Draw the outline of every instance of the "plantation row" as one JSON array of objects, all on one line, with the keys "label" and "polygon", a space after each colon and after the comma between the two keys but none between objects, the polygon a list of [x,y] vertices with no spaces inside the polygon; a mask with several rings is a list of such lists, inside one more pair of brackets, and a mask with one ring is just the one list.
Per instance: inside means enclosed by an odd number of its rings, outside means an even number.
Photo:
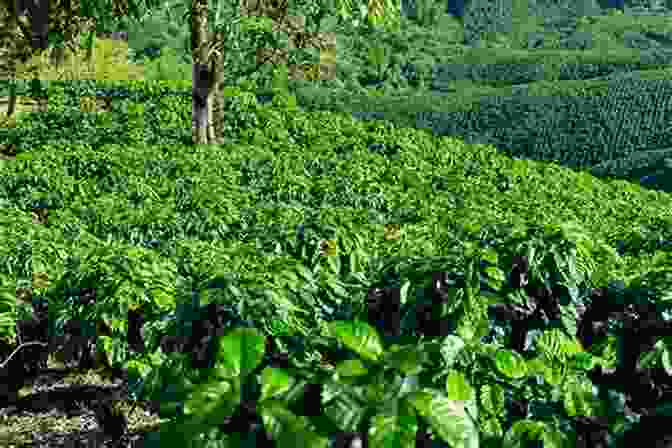
[{"label": "plantation row", "polygon": [[[30,94],[48,96],[49,111],[25,116],[0,135],[17,152],[0,164],[0,300],[0,385],[0,428],[25,429],[20,443],[37,446],[42,425],[17,423],[23,413],[90,411],[106,439],[127,441],[139,435],[131,417],[138,407],[161,419],[158,425],[142,428],[143,447],[170,440],[188,446],[354,447],[359,440],[371,447],[455,447],[574,446],[627,447],[645,438],[666,442],[671,393],[669,354],[670,229],[672,205],[669,194],[626,181],[598,177],[542,161],[523,160],[523,153],[601,167],[625,166],[629,176],[643,175],[652,163],[664,162],[669,140],[666,72],[653,64],[639,74],[650,82],[624,82],[629,59],[612,53],[596,58],[608,36],[623,32],[663,32],[659,23],[585,17],[584,24],[600,31],[591,38],[592,56],[550,57],[543,72],[590,78],[510,85],[510,79],[526,80],[512,69],[488,82],[489,70],[459,70],[493,52],[512,62],[519,53],[454,45],[455,56],[443,61],[446,95],[428,96],[426,71],[414,56],[439,54],[454,25],[391,35],[341,33],[346,50],[342,78],[311,88],[296,81],[287,89],[271,89],[266,81],[235,83],[226,89],[219,145],[191,146],[189,81],[161,83],[162,96],[148,83],[28,83]],[[70,370],[105,372],[107,385],[44,389],[41,385],[56,360]],[[432,130],[453,129],[451,136],[400,127],[453,112],[462,129],[437,121]],[[383,40],[390,64],[362,63],[370,41]],[[190,71],[164,56],[146,64],[147,73]],[[544,18],[566,43],[581,36],[549,16]],[[592,136],[576,142],[558,132],[567,121]],[[495,8],[459,32],[476,38]],[[107,96],[102,108],[84,109],[82,96]],[[555,46],[558,37],[548,32],[541,46]],[[570,74],[571,58],[589,65]],[[416,77],[395,76],[403,64]],[[529,57],[521,72],[545,59]],[[590,147],[600,137],[614,147]],[[0,444],[20,441],[0,433]],[[386,122],[352,119],[368,115]],[[604,132],[589,125],[602,119]],[[404,54],[408,41],[420,46]],[[497,148],[468,142],[496,143]],[[638,122],[624,120],[639,113]]]}]

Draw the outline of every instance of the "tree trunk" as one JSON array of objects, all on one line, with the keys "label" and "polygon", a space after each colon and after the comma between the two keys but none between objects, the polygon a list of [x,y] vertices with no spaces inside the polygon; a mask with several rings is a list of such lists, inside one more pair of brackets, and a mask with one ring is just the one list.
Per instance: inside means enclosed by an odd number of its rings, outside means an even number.
[{"label": "tree trunk", "polygon": [[208,142],[212,143],[215,141],[214,122],[214,105],[215,101],[214,99],[215,95],[211,95],[211,98],[209,98],[207,103],[208,107],[207,118],[208,118],[207,123],[208,123],[207,128],[207,136]]},{"label": "tree trunk", "polygon": [[8,107],[6,113],[8,117],[14,114],[17,102],[16,87],[16,67],[18,62],[23,62],[27,61],[32,53],[32,36],[30,23],[20,19],[21,16],[25,16],[27,13],[26,9],[16,10],[17,4],[12,0],[2,0],[1,5],[0,13],[3,17],[0,29],[0,44],[2,51],[2,58],[0,61],[0,67],[1,79],[5,79],[10,80],[10,91],[8,99]]},{"label": "tree trunk", "polygon": [[42,51],[46,49],[48,45],[49,14],[49,4],[48,0],[36,0],[28,2],[28,8],[31,16],[32,34],[32,43],[33,53]]},{"label": "tree trunk", "polygon": [[[215,81],[213,87],[213,91],[209,105],[211,105],[211,109],[209,113],[209,128],[210,142],[213,143],[217,140],[215,130],[215,125],[221,123],[224,119],[223,98],[221,89],[223,88],[225,82],[224,69],[224,56],[223,52],[219,52],[211,65],[213,69],[213,76]],[[212,42],[223,41],[222,33],[216,33],[211,37]]]},{"label": "tree trunk", "polygon": [[50,56],[50,63],[57,67],[62,66],[65,60],[65,51],[64,47],[57,47],[52,49]]},{"label": "tree trunk", "polygon": [[10,94],[9,96],[7,112],[6,113],[7,117],[11,117],[14,113],[16,108],[16,87],[15,80],[13,80],[10,86]]},{"label": "tree trunk", "polygon": [[10,93],[8,101],[8,108],[6,112],[7,118],[14,113],[16,101],[15,69],[16,63],[15,58],[13,54],[11,42],[11,32],[17,28],[17,17],[8,4],[5,8],[4,4],[1,12],[6,15],[2,19],[3,31],[0,37],[0,50],[3,56],[0,60],[2,66],[0,68],[2,75],[0,79],[5,80],[10,79]]},{"label": "tree trunk", "polygon": [[[32,29],[32,54],[41,57],[48,46],[49,16],[49,0],[35,0],[28,2],[28,8],[30,13]],[[38,108],[41,112],[48,108],[48,98],[42,95],[37,98]]]},{"label": "tree trunk", "polygon": [[209,70],[207,41],[208,33],[208,25],[207,20],[208,0],[192,0],[191,35],[191,47],[193,63],[192,76],[192,139],[194,145],[208,143],[208,120],[210,88],[212,74]]}]

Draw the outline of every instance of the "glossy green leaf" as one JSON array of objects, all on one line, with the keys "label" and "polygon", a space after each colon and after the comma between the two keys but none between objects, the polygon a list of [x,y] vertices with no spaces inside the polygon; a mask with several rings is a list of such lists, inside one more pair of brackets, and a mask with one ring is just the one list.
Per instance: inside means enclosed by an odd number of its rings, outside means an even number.
[{"label": "glossy green leaf", "polygon": [[[442,440],[447,443],[452,447],[478,447],[478,428],[475,420],[477,416],[475,404],[473,403],[457,400],[452,400],[443,395],[434,392],[430,394],[431,398],[429,404],[430,414],[423,414],[424,405],[420,407],[416,407],[421,414],[430,424],[434,433]],[[469,412],[466,411],[469,406]]]},{"label": "glossy green leaf", "polygon": [[530,442],[542,442],[544,447],[561,448],[568,448],[571,446],[567,437],[561,432],[544,423],[525,419],[514,423],[510,430],[505,434],[503,448],[524,448],[528,446]]},{"label": "glossy green leaf", "polygon": [[[364,391],[363,396],[368,406],[380,406],[386,404],[386,395],[388,395],[391,388],[383,371],[379,371],[368,378],[372,379],[363,388]],[[396,396],[396,391],[394,391]]]},{"label": "glossy green leaf", "polygon": [[672,355],[669,347],[665,347],[662,354],[661,359],[663,367],[665,370],[667,374],[672,376]]},{"label": "glossy green leaf", "polygon": [[151,291],[152,298],[161,309],[165,309],[171,306],[174,306],[176,302],[175,297],[175,291],[162,288],[153,288]]},{"label": "glossy green leaf", "polygon": [[504,272],[500,269],[495,266],[486,267],[485,272],[488,277],[491,281],[491,285],[493,289],[498,290],[504,282],[506,280],[506,276]]},{"label": "glossy green leaf", "polygon": [[276,442],[277,446],[288,446],[300,448],[328,448],[330,440],[326,437],[318,434],[310,429],[308,417],[302,416],[298,416],[286,409],[282,401],[273,400],[262,404],[260,412],[265,428],[272,439]]},{"label": "glossy green leaf", "polygon": [[378,361],[382,356],[384,351],[380,337],[375,328],[365,322],[357,320],[353,321],[338,321],[329,323],[328,327],[331,335],[336,338],[351,350],[355,351],[363,358],[370,361]]},{"label": "glossy green leaf", "polygon": [[408,300],[408,295],[411,284],[408,280],[403,283],[403,284],[400,289],[400,301],[402,305],[402,306],[406,304]]},{"label": "glossy green leaf", "polygon": [[134,377],[143,378],[147,376],[152,370],[152,366],[142,362],[135,360],[130,360],[125,363],[124,368],[126,369],[130,376]]},{"label": "glossy green leaf", "polygon": [[589,371],[594,367],[595,363],[593,355],[589,353],[585,352],[576,353],[573,358],[573,368],[580,370]]},{"label": "glossy green leaf", "polygon": [[480,399],[483,406],[483,410],[488,414],[495,416],[501,415],[505,410],[504,406],[505,402],[504,389],[499,384],[486,384],[481,386]]},{"label": "glossy green leaf", "polygon": [[639,367],[643,369],[649,368],[653,367],[661,356],[664,351],[664,346],[661,340],[658,340],[651,351],[646,352],[642,353],[638,362]]},{"label": "glossy green leaf", "polygon": [[220,339],[216,362],[216,370],[218,375],[224,378],[245,377],[257,367],[261,362],[263,358],[265,350],[265,339],[255,328],[236,328],[231,331]]},{"label": "glossy green leaf", "polygon": [[499,438],[503,437],[504,433],[502,426],[496,417],[485,418],[481,423],[480,428],[482,433],[488,437]]},{"label": "glossy green leaf", "polygon": [[338,18],[332,15],[328,15],[322,19],[320,23],[319,29],[324,31],[327,32],[332,31],[337,27],[338,23]]},{"label": "glossy green leaf", "polygon": [[499,350],[495,356],[495,365],[498,371],[510,378],[519,379],[525,377],[528,373],[526,364],[524,358],[518,353],[508,350]]},{"label": "glossy green leaf", "polygon": [[411,393],[405,398],[416,410],[420,416],[428,421],[434,433],[442,440],[451,446],[468,447],[478,447],[477,411],[474,401],[467,402],[456,400],[451,400],[435,391],[424,390]]},{"label": "glossy green leaf", "polygon": [[418,347],[406,346],[401,347],[397,346],[395,350],[389,348],[386,354],[385,361],[386,365],[394,368],[407,375],[415,375],[419,373],[423,370],[423,364],[428,361],[429,357],[428,354]]},{"label": "glossy green leaf", "polygon": [[205,421],[220,421],[231,415],[240,401],[239,388],[227,381],[219,380],[198,385],[196,389],[192,392],[184,404],[184,413],[187,415],[192,415]]},{"label": "glossy green leaf", "polygon": [[569,416],[599,416],[601,411],[600,407],[600,403],[596,401],[593,395],[593,387],[592,383],[586,380],[573,380],[565,382],[564,389],[564,407]]},{"label": "glossy green leaf", "polygon": [[[379,414],[372,418],[368,436],[369,447],[389,448],[415,448],[415,418],[411,416],[407,416]],[[405,418],[409,422],[402,422]]]},{"label": "glossy green leaf", "polygon": [[466,401],[473,399],[475,394],[473,389],[464,375],[460,372],[455,370],[451,370],[446,379],[446,393],[448,398],[453,400]]},{"label": "glossy green leaf", "polygon": [[336,367],[336,370],[340,376],[345,377],[353,377],[366,375],[368,372],[368,370],[362,361],[357,359],[353,359],[351,360],[345,360],[338,363]]},{"label": "glossy green leaf", "polygon": [[295,383],[295,379],[282,369],[274,368],[264,368],[261,374],[261,400],[271,399],[279,395],[285,394]]}]

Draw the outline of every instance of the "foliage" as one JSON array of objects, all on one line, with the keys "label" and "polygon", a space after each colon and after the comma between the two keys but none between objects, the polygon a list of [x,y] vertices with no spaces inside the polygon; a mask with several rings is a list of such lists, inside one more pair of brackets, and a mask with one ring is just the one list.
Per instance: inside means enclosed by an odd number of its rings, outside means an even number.
[{"label": "foliage", "polygon": [[[81,51],[74,54],[67,49],[64,64],[57,66],[51,64],[46,54],[35,55],[25,63],[17,63],[17,79],[32,79],[35,75],[41,80],[68,80],[81,79],[118,80],[141,79],[143,75],[142,68],[128,64],[128,49],[125,42],[121,42],[108,39],[96,39],[92,60],[88,62]],[[30,78],[25,78],[25,74],[30,74]]]},{"label": "foliage", "polygon": [[144,63],[143,66],[145,74],[145,79],[153,80],[179,80],[190,79],[192,75],[191,66],[181,62],[175,50],[169,47],[164,47],[161,51],[160,57],[157,57]]},{"label": "foliage", "polygon": [[[168,419],[154,436],[193,446],[206,446],[206,434],[224,446],[264,445],[321,446],[366,437],[371,446],[411,446],[430,440],[440,446],[566,446],[596,437],[608,446],[629,446],[646,431],[664,438],[666,429],[647,416],[665,413],[669,389],[669,328],[671,196],[622,181],[602,180],[546,162],[513,159],[494,148],[395,126],[383,121],[360,122],[345,114],[300,108],[300,96],[281,67],[259,78],[230,84],[223,90],[228,142],[205,147],[181,144],[179,132],[189,127],[190,105],[170,96],[126,111],[141,121],[128,130],[151,138],[129,142],[82,119],[73,108],[61,108],[48,134],[41,119],[20,122],[4,135],[53,137],[53,129],[85,131],[63,144],[29,139],[30,157],[1,165],[0,198],[6,212],[0,216],[0,332],[9,337],[14,330],[17,282],[39,271],[52,281],[31,283],[57,318],[107,323],[110,332],[95,339],[111,364],[125,370],[133,398],[161,403],[159,412]],[[348,44],[354,55],[375,63],[356,72],[384,77],[400,42],[369,29],[366,42]],[[149,76],[165,77],[164,67],[177,67],[162,51],[161,64],[149,63]],[[132,312],[144,318],[143,335],[131,345]],[[263,106],[256,100],[261,88],[270,86],[273,101]],[[22,357],[11,369],[35,368],[31,356]],[[46,215],[50,220],[31,222],[30,215]],[[92,291],[96,303],[81,303]]]}]

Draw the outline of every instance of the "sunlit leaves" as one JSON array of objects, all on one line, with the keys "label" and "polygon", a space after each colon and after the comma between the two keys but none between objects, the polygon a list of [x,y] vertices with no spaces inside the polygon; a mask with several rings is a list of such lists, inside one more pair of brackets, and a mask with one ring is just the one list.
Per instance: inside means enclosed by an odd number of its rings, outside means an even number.
[{"label": "sunlit leaves", "polygon": [[527,373],[527,369],[524,358],[518,353],[508,350],[500,350],[496,353],[495,360],[495,365],[500,372],[510,378],[523,378]]}]

